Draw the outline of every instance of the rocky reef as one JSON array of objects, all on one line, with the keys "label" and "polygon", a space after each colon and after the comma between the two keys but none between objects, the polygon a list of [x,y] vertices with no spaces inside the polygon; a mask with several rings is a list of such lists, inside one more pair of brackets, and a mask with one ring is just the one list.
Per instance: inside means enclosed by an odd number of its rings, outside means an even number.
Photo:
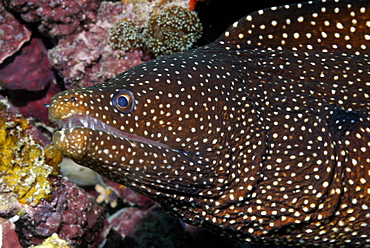
[{"label": "rocky reef", "polygon": [[18,235],[20,244],[24,247],[42,243],[44,239],[56,233],[63,239],[68,240],[70,244],[85,247],[94,247],[101,242],[102,238],[101,232],[104,227],[105,219],[103,213],[103,209],[96,204],[94,198],[74,184],[67,181],[58,175],[57,168],[62,159],[62,154],[52,145],[43,146],[41,142],[37,140],[36,129],[32,127],[30,122],[21,115],[12,113],[9,109],[7,102],[3,100],[0,104],[0,152],[1,156],[0,165],[0,218],[8,219],[15,224],[15,227],[5,222],[1,223],[3,228],[7,228],[9,235],[14,235],[14,230]]},{"label": "rocky reef", "polygon": [[[10,192],[15,196],[19,202],[35,206],[40,200],[48,197],[52,190],[52,183],[48,180],[48,176],[56,173],[53,166],[57,165],[60,161],[62,156],[55,148],[44,149],[29,133],[31,128],[28,121],[20,115],[15,115],[9,111],[3,101],[0,105],[0,152],[1,156],[0,165],[0,191],[6,193]],[[0,201],[2,206],[1,209],[6,208],[6,201]]]}]

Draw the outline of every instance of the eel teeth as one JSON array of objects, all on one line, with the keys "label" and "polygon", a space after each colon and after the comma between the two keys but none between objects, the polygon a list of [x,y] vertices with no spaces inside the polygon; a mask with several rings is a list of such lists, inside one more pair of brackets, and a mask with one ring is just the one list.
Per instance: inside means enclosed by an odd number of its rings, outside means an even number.
[{"label": "eel teeth", "polygon": [[106,124],[99,120],[90,116],[84,115],[73,115],[67,118],[55,121],[58,126],[61,130],[76,127],[80,127],[89,128],[94,130],[103,131],[111,134],[118,137],[130,140],[144,143],[164,148],[171,148],[167,145],[147,138],[134,134],[124,132],[116,128]]}]

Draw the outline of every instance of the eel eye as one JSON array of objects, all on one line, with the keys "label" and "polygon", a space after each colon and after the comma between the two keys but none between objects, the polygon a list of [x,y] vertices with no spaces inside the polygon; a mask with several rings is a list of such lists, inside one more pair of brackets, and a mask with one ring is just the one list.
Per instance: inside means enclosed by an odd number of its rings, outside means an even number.
[{"label": "eel eye", "polygon": [[129,91],[125,90],[120,90],[113,95],[112,102],[113,106],[118,110],[124,113],[130,113],[134,108],[135,103],[133,94]]}]

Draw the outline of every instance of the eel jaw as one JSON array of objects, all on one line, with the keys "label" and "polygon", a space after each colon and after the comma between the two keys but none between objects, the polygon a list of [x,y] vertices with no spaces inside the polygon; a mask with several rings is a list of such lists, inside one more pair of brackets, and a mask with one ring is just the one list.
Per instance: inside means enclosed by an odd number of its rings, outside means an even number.
[{"label": "eel jaw", "polygon": [[87,115],[73,115],[66,118],[55,120],[54,121],[58,126],[62,130],[58,131],[59,135],[69,129],[73,128],[80,127],[97,131],[102,131],[113,135],[118,137],[127,139],[132,141],[139,142],[156,146],[164,148],[171,148],[167,145],[135,134],[125,132],[106,124],[103,122],[97,119]]}]

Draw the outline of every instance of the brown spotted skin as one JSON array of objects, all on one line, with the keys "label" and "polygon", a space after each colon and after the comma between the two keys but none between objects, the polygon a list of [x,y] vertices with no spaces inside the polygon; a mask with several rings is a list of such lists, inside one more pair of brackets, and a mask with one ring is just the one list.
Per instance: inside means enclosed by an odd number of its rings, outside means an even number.
[{"label": "brown spotted skin", "polygon": [[[50,107],[50,119],[65,123],[74,118],[66,128],[55,134],[53,141],[65,154],[81,164],[90,167],[110,179],[132,188],[156,200],[173,215],[189,223],[202,226],[222,235],[245,242],[311,247],[370,247],[370,24],[370,1],[330,1],[297,4],[262,10],[251,14],[235,23],[219,39],[207,46],[175,55],[160,57],[125,72],[108,82],[88,88],[63,92],[53,97]],[[134,97],[133,111],[115,107],[114,95],[123,90]],[[118,130],[127,134],[123,137]]]}]

